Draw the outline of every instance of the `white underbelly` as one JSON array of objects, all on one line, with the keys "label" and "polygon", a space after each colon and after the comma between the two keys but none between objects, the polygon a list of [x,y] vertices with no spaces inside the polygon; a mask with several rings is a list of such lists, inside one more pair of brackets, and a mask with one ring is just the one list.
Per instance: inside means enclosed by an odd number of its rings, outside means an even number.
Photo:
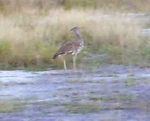
[{"label": "white underbelly", "polygon": [[81,46],[81,47],[75,50],[74,51],[72,54],[72,55],[76,55],[80,53],[79,52],[83,49],[83,46]]}]

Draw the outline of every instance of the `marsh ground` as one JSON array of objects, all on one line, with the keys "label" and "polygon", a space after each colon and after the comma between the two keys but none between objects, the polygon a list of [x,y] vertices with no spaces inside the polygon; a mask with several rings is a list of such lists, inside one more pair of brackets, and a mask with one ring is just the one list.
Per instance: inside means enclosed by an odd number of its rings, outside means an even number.
[{"label": "marsh ground", "polygon": [[[104,0],[94,0],[92,3],[91,0],[54,0],[56,1],[50,0],[16,0],[12,1],[8,0],[0,0],[0,69],[6,70],[15,69],[15,71],[0,71],[0,121],[85,121],[150,121],[150,67],[150,55],[150,13],[149,0],[144,0],[145,2],[138,0],[129,0],[125,1],[115,0]],[[51,60],[52,56],[60,45],[65,42],[75,40],[74,35],[69,31],[72,26],[84,27],[81,31],[85,43],[85,47],[78,57],[78,67],[82,69],[75,74],[70,70],[64,73],[64,70],[55,70],[62,68],[61,61],[57,60],[56,62]],[[71,58],[67,58],[67,66],[70,68],[72,64]],[[30,70],[37,70],[46,69],[49,68],[54,68],[46,71],[34,72]],[[22,71],[16,69],[27,69],[31,71]]]},{"label": "marsh ground", "polygon": [[79,71],[74,75],[70,69],[65,74],[63,70],[51,70],[40,72],[13,71],[1,71],[0,74],[1,81],[0,88],[0,120],[3,121],[42,121],[40,120],[47,121],[149,121],[150,119],[150,73],[150,68],[141,68],[134,66],[112,65],[107,64],[98,69],[94,71]]}]

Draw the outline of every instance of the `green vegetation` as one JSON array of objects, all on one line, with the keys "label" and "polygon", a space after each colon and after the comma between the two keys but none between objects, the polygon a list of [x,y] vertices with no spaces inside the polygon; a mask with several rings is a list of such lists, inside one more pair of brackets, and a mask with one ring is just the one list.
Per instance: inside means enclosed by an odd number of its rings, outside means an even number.
[{"label": "green vegetation", "polygon": [[129,78],[125,80],[124,81],[127,87],[128,86],[136,86],[142,84],[146,84],[150,83],[150,79],[148,78]]},{"label": "green vegetation", "polygon": [[[141,31],[143,27],[147,26],[147,23],[142,23],[140,19],[127,17],[126,15],[115,14],[113,13],[128,12],[141,12],[145,12],[149,11],[148,0],[145,0],[145,2],[139,0],[135,2],[134,0],[126,1],[126,2],[118,0],[106,0],[105,2],[102,0],[75,0],[62,0],[61,2],[58,0],[54,1],[50,0],[34,0],[31,2],[28,0],[15,0],[11,2],[8,0],[0,0],[0,9],[1,13],[0,18],[0,33],[1,31],[0,40],[0,69],[12,69],[16,68],[21,69],[27,68],[32,70],[36,69],[55,68],[62,68],[62,61],[59,59],[55,61],[51,59],[53,55],[58,48],[61,44],[67,41],[72,41],[76,39],[75,35],[69,31],[72,27],[76,26],[83,27],[81,30],[83,37],[85,41],[85,48],[81,53],[78,58],[78,65],[82,68],[89,66],[89,64],[92,70],[100,64],[107,63],[124,64],[131,65],[150,66],[149,64],[150,58],[149,54],[150,50],[150,44],[148,38],[144,38],[141,34]],[[87,53],[106,54],[106,58],[100,58],[88,60],[83,58],[89,55]],[[69,56],[67,60],[68,62],[68,66],[72,66],[72,60]],[[102,17],[109,12],[108,17]]]},{"label": "green vegetation", "polygon": [[[118,93],[102,97],[97,96],[89,95],[85,101],[81,100],[82,96],[83,96],[81,92],[81,94],[77,94],[71,97],[72,101],[73,100],[75,101],[57,102],[40,102],[39,105],[44,113],[45,112],[46,112],[47,107],[52,108],[57,107],[57,110],[55,110],[59,112],[76,113],[83,113],[98,112],[104,110],[116,110],[125,109],[136,108],[136,105],[134,104],[136,101],[136,99],[134,95],[130,94],[120,93],[118,91]],[[77,98],[78,100],[75,100],[75,96]],[[94,94],[96,93],[91,93]]]},{"label": "green vegetation", "polygon": [[90,101],[86,101],[84,102],[79,102],[75,103],[71,102],[70,103],[68,102],[64,104],[65,109],[63,109],[67,112],[72,113],[86,113],[93,112],[97,112],[101,110],[100,102]]},{"label": "green vegetation", "polygon": [[75,9],[73,8],[88,9],[97,9],[107,11],[117,11],[124,12],[126,11],[139,12],[139,11],[149,12],[150,10],[149,6],[150,2],[149,0],[112,0],[54,0],[56,1],[52,0],[15,0],[12,1],[8,0],[0,0],[0,11],[4,12],[17,11],[23,11],[28,9],[28,12],[31,8],[32,10],[33,11],[38,10],[42,10],[46,11],[50,9],[48,8],[63,8],[66,10]]},{"label": "green vegetation", "polygon": [[18,99],[12,99],[6,100],[8,99],[2,100],[1,98],[0,103],[0,110],[1,114],[3,112],[15,112],[23,109],[27,103],[27,101]]}]

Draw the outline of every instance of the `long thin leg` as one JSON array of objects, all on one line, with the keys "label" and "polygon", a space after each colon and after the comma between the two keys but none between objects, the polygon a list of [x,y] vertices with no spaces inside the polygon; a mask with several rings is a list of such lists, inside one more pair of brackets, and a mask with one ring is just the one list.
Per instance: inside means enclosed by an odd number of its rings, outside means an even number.
[{"label": "long thin leg", "polygon": [[61,57],[63,61],[64,70],[66,71],[67,69],[66,65],[66,61],[64,57],[62,55]]},{"label": "long thin leg", "polygon": [[76,56],[77,55],[73,56],[73,67],[75,73],[76,71]]},{"label": "long thin leg", "polygon": [[67,69],[66,65],[66,61],[67,60],[63,59],[64,67],[65,72]]}]

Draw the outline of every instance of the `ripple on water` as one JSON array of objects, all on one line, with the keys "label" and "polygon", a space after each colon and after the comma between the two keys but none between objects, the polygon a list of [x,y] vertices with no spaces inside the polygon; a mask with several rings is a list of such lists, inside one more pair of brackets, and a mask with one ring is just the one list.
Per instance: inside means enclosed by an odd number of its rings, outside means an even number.
[{"label": "ripple on water", "polygon": [[36,81],[32,78],[36,77],[37,74],[32,72],[29,72],[20,70],[16,70],[14,71],[0,71],[0,82],[4,83],[13,82],[19,83],[26,82],[31,82]]}]

